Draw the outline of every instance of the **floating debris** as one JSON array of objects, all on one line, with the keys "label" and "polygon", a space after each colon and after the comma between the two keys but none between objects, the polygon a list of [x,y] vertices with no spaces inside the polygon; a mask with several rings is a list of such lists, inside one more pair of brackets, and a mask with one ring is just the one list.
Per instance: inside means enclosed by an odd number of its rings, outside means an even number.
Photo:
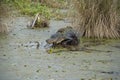
[{"label": "floating debris", "polygon": [[34,19],[33,20],[28,22],[27,27],[29,28],[33,28],[31,29],[35,28],[48,27],[49,27],[49,21],[43,16],[38,13],[37,13]]}]

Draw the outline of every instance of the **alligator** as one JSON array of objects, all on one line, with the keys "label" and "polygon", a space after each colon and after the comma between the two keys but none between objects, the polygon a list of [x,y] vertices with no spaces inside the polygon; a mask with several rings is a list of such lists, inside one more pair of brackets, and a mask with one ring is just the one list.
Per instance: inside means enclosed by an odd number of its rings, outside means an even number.
[{"label": "alligator", "polygon": [[74,46],[78,46],[80,41],[78,36],[76,32],[71,26],[68,26],[64,28],[61,28],[54,34],[48,39],[45,41],[49,44],[53,44],[51,45],[55,47],[59,45],[66,48],[69,48],[73,46],[76,47]]}]

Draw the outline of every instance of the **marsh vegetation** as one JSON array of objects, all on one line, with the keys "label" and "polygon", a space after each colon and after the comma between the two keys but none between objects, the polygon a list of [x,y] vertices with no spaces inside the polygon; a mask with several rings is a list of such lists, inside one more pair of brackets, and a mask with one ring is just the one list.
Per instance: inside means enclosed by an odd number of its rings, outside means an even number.
[{"label": "marsh vegetation", "polygon": [[97,39],[106,38],[108,39],[113,38],[120,38],[120,12],[119,5],[120,1],[118,0],[72,0],[71,6],[72,4],[73,8],[70,10],[74,10],[73,13],[74,14],[72,19],[74,19],[74,24],[73,24],[78,31],[79,32],[84,36],[88,38],[99,38]]},{"label": "marsh vegetation", "polygon": [[[111,1],[105,0],[68,0],[34,0],[36,1],[28,0],[2,0],[1,3],[2,4],[8,4],[5,6],[9,7],[13,7],[23,14],[31,16],[35,16],[37,13],[41,13],[40,14],[48,19],[54,18],[55,19],[61,19],[62,16],[68,16],[66,15],[60,14],[60,9],[70,9],[70,12],[68,12],[69,16],[71,16],[73,21],[73,25],[80,34],[82,36],[89,38],[99,38],[97,39],[105,38],[109,39],[111,38],[115,38],[115,39],[120,37],[120,18],[119,20],[120,8],[119,10],[120,6],[119,5],[120,1],[118,0],[109,0]],[[2,13],[2,11],[4,10],[0,9]]]}]

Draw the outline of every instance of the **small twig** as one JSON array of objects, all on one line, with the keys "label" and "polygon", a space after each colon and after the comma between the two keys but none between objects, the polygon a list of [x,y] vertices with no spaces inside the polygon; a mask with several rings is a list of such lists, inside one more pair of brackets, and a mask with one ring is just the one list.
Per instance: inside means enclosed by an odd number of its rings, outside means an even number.
[{"label": "small twig", "polygon": [[36,22],[39,15],[39,13],[37,13],[32,23],[31,29],[32,28],[34,28]]}]

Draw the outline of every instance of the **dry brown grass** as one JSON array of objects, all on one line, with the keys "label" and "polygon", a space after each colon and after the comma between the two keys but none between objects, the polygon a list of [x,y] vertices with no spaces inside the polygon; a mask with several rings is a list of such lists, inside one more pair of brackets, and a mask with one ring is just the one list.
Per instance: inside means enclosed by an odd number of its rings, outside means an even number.
[{"label": "dry brown grass", "polygon": [[80,35],[90,38],[119,38],[120,36],[120,24],[119,26],[120,21],[117,8],[117,1],[120,1],[118,0],[72,0],[73,4],[72,2],[73,6],[74,10],[75,10],[73,20],[74,18],[74,24],[73,24],[77,30],[82,34]]},{"label": "dry brown grass", "polygon": [[3,22],[4,18],[7,18],[8,17],[7,10],[5,6],[0,4],[0,33],[4,33],[8,32],[8,28],[6,23]]},{"label": "dry brown grass", "polygon": [[0,33],[4,33],[8,32],[8,28],[6,24],[0,23]]}]

